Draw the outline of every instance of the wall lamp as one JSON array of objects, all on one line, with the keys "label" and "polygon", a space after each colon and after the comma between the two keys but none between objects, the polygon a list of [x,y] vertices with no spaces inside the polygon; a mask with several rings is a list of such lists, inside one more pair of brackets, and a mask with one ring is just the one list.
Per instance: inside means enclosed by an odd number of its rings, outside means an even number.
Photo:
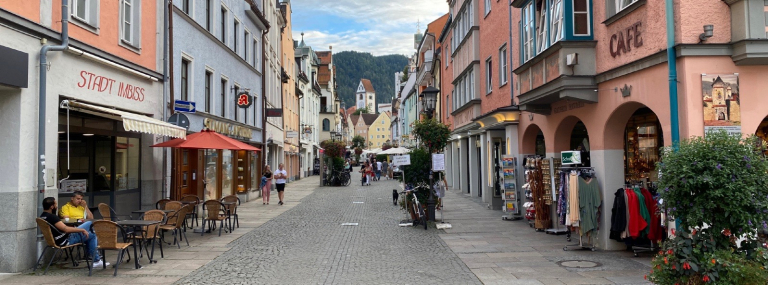
[{"label": "wall lamp", "polygon": [[700,34],[699,39],[700,39],[700,43],[704,41],[713,36],[713,25],[704,25],[703,27],[704,33]]}]

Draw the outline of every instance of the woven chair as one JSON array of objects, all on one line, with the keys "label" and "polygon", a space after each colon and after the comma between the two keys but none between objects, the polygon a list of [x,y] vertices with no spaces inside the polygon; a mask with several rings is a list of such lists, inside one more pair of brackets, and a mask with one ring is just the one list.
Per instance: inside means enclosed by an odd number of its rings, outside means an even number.
[{"label": "woven chair", "polygon": [[187,224],[193,229],[196,223],[199,227],[198,217],[199,219],[198,210],[198,205],[200,205],[201,201],[199,197],[195,195],[185,195],[181,198],[180,202],[193,206],[191,211],[188,214],[186,218],[192,218],[192,223]]},{"label": "woven chair", "polygon": [[[74,249],[83,247],[83,243],[70,244],[63,246],[56,245],[53,235],[54,229],[59,234],[61,234],[59,230],[42,218],[37,218],[36,222],[46,242],[46,246],[38,259],[33,271],[35,271],[49,248],[55,250],[55,252],[45,269],[44,276],[53,262],[62,251],[65,253],[68,251],[74,266],[78,266],[78,261],[80,258],[80,250],[77,250],[78,256],[77,260],[73,255]],[[86,263],[90,269],[90,261],[86,258]]]},{"label": "woven chair", "polygon": [[162,199],[156,202],[156,209],[161,210],[165,208],[165,204],[172,201],[173,200],[167,199]]},{"label": "woven chair", "polygon": [[163,225],[159,227],[161,231],[164,241],[164,234],[168,231],[172,231],[174,238],[174,245],[175,243],[180,250],[180,243],[183,236],[183,240],[186,240],[187,246],[190,246],[184,230],[183,232],[182,227],[186,219],[186,215],[190,212],[192,207],[189,205],[184,205],[180,210],[176,212],[172,215],[168,217],[168,221]]},{"label": "woven chair", "polygon": [[[231,204],[225,205],[229,211],[229,213],[233,218],[234,216],[234,221],[235,226],[239,228],[239,221],[237,211],[237,209],[240,204],[240,200],[238,196],[236,195],[230,195],[223,197],[221,200],[222,203],[233,203]],[[231,229],[235,229],[234,228],[231,224],[230,227]]]},{"label": "woven chair", "polygon": [[[136,234],[134,238],[145,245],[150,242],[152,243],[152,252],[151,255],[147,246],[144,247],[149,258],[151,263],[155,263],[157,262],[154,258],[154,252],[155,242],[159,241],[160,237],[159,232],[159,227],[165,222],[166,218],[165,212],[161,210],[151,210],[144,213],[141,220],[150,221],[158,221],[161,223],[154,225],[148,226],[143,230],[145,231],[143,235]],[[160,241],[159,244],[162,259],[164,257],[163,249],[162,245],[162,241]]]},{"label": "woven chair", "polygon": [[[129,242],[118,242],[118,236],[121,236],[123,241],[128,241],[128,236],[124,229],[113,221],[103,220],[93,221],[92,228],[96,235],[98,248],[101,252],[102,260],[106,260],[105,250],[114,250],[118,251],[117,261],[114,266],[115,270],[113,276],[116,276],[118,270],[124,255],[127,251],[128,247],[133,247],[136,252],[135,245]],[[92,273],[92,268],[89,267],[89,277]],[[106,269],[106,263],[102,263],[103,269]]]},{"label": "woven chair", "polygon": [[221,236],[221,231],[224,226],[224,221],[230,218],[226,215],[226,211],[224,205],[220,201],[214,200],[209,200],[204,203],[204,213],[203,228],[201,232],[201,237],[205,232],[206,221],[208,222],[210,231],[216,228],[216,221],[220,221],[219,230],[219,236]]}]

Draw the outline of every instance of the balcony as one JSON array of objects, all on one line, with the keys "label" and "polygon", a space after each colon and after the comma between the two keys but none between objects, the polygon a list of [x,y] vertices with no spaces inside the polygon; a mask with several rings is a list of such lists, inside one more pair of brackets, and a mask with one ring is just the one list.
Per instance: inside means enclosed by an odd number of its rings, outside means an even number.
[{"label": "balcony", "polygon": [[333,114],[337,113],[337,107],[336,109],[335,105],[320,105],[320,113],[329,114]]},{"label": "balcony", "polygon": [[429,50],[424,53],[424,59],[419,69],[418,67],[417,82],[420,86],[427,86],[425,79],[432,77],[432,68],[433,54],[433,50]]},{"label": "balcony", "polygon": [[560,41],[551,46],[513,71],[517,75],[520,93],[518,97],[521,111],[525,111],[547,115],[551,113],[551,104],[561,100],[569,100],[590,103],[597,103],[598,99],[596,90],[597,86],[595,78],[596,72],[596,55],[595,51],[596,41]]}]

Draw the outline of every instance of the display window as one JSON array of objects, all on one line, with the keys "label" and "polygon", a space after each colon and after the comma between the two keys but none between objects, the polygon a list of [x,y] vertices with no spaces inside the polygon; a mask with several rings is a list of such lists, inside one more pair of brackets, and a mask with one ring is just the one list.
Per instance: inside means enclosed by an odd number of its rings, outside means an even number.
[{"label": "display window", "polygon": [[628,122],[625,131],[625,181],[630,183],[641,182],[656,181],[658,177],[656,170],[656,164],[660,158],[660,149],[663,145],[663,133],[657,116],[648,108],[642,108],[634,113]]}]

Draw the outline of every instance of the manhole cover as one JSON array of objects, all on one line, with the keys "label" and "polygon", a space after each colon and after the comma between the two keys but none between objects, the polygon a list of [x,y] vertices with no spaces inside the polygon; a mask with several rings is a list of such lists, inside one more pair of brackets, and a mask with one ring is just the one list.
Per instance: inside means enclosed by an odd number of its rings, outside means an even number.
[{"label": "manhole cover", "polygon": [[576,260],[571,260],[569,261],[563,261],[559,262],[559,265],[564,267],[571,268],[590,268],[597,267],[601,266],[601,264],[594,262],[590,261]]}]

